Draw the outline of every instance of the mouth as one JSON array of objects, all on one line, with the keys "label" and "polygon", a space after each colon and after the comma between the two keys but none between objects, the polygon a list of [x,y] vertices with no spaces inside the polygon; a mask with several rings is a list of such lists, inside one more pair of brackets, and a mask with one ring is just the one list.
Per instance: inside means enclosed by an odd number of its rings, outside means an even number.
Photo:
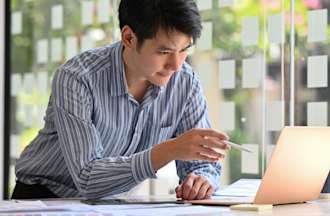
[{"label": "mouth", "polygon": [[166,77],[170,76],[174,73],[170,72],[158,72],[157,74],[161,76]]}]

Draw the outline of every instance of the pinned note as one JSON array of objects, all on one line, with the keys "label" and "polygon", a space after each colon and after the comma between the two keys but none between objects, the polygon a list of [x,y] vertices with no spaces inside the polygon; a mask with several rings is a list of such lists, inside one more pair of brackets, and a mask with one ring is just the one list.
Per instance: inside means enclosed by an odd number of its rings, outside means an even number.
[{"label": "pinned note", "polygon": [[308,42],[314,42],[325,41],[327,38],[327,24],[328,10],[326,9],[322,9],[318,10],[312,10],[308,12],[308,39],[307,37]]},{"label": "pinned note", "polygon": [[200,11],[212,9],[212,0],[197,0],[196,2],[197,6]]},{"label": "pinned note", "polygon": [[85,35],[83,35],[81,41],[81,52],[82,52],[86,51],[95,47],[95,44],[92,38],[87,34]]},{"label": "pinned note", "polygon": [[266,120],[267,130],[270,131],[279,131],[283,128],[284,124],[284,102],[282,101],[272,101],[266,103]]},{"label": "pinned note", "polygon": [[14,35],[21,34],[22,32],[22,12],[18,11],[14,12],[13,12],[11,16],[11,31],[12,35]]},{"label": "pinned note", "polygon": [[233,6],[234,0],[219,0],[218,3],[219,8],[231,6]]},{"label": "pinned note", "polygon": [[328,126],[328,103],[326,102],[311,102],[307,104],[307,125],[310,126]]},{"label": "pinned note", "polygon": [[20,73],[14,73],[12,74],[11,75],[11,96],[17,96],[20,91],[21,91],[22,83],[22,77]]},{"label": "pinned note", "polygon": [[63,43],[61,38],[53,38],[51,41],[51,61],[54,62],[58,62],[62,60],[63,52]]},{"label": "pinned note", "polygon": [[46,39],[42,39],[38,41],[37,42],[37,63],[42,64],[43,64],[47,63],[48,59],[48,40]]},{"label": "pinned note", "polygon": [[280,13],[281,14],[276,14],[268,17],[268,32],[269,42],[271,43],[280,44],[284,43],[285,39],[285,30],[284,15]]},{"label": "pinned note", "polygon": [[220,102],[219,107],[219,121],[220,123],[219,128],[224,131],[233,131],[235,128],[235,103],[233,102]]},{"label": "pinned note", "polygon": [[223,61],[220,61],[219,64],[219,88],[222,89],[231,89],[235,88],[235,60],[227,60]]},{"label": "pinned note", "polygon": [[65,54],[66,60],[67,60],[75,56],[76,54],[77,56],[78,50],[78,42],[76,37],[72,36],[66,38],[66,49]]},{"label": "pinned note", "polygon": [[196,44],[196,49],[201,50],[199,51],[210,50],[212,49],[212,44],[213,38],[212,33],[213,35],[213,29],[212,22],[206,22],[202,23],[203,28],[201,36],[197,41]]},{"label": "pinned note", "polygon": [[33,73],[29,72],[27,73],[25,73],[23,77],[23,84],[24,92],[28,94],[32,94],[32,91],[35,85],[34,80],[35,82],[35,79]]},{"label": "pinned note", "polygon": [[63,28],[63,6],[61,5],[56,5],[52,7],[51,12],[51,26],[53,30],[54,28],[54,30]]},{"label": "pinned note", "polygon": [[89,0],[85,0],[83,1],[82,2],[82,8],[81,17],[82,25],[91,25],[93,22],[93,16],[94,6],[94,2]]},{"label": "pinned note", "polygon": [[312,56],[308,57],[307,76],[307,84],[308,88],[328,87],[328,57],[327,55],[323,55],[321,56]]},{"label": "pinned note", "polygon": [[254,153],[244,152],[244,151],[242,152],[241,165],[241,172],[247,174],[258,174],[259,172],[259,152],[258,145],[254,144],[244,144],[243,146],[251,150]]},{"label": "pinned note", "polygon": [[108,0],[98,0],[98,5],[97,3],[98,9],[98,19],[100,23],[108,23],[110,20],[110,16],[111,14],[110,9],[111,5],[110,7],[110,1]]},{"label": "pinned note", "polygon": [[38,72],[37,75],[37,84],[38,92],[44,95],[47,95],[48,93],[48,76],[47,72]]},{"label": "pinned note", "polygon": [[261,83],[261,78],[264,70],[263,69],[264,65],[263,64],[263,57],[261,56],[255,56],[255,57],[243,60],[243,64],[242,69],[243,73],[242,80],[242,87],[245,88],[259,88]]},{"label": "pinned note", "polygon": [[255,16],[251,17],[247,17],[243,18],[242,25],[242,42],[243,46],[257,45],[259,41],[259,18]]}]

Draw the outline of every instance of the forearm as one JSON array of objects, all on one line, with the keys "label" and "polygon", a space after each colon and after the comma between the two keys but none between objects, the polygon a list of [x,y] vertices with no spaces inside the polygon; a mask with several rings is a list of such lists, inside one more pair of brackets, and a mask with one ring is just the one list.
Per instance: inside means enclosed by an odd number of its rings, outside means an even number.
[{"label": "forearm", "polygon": [[173,141],[174,140],[168,140],[153,147],[151,151],[151,162],[154,170],[156,171],[158,170],[170,162],[177,159],[176,157],[175,144]]},{"label": "forearm", "polygon": [[82,196],[89,198],[99,198],[111,195],[115,195],[124,192],[128,191],[137,185],[144,180],[148,178],[156,178],[155,173],[152,168],[150,161],[150,149],[132,155],[128,157],[113,157],[105,158],[94,161],[89,164],[91,165],[82,169],[79,175],[75,177],[76,182],[77,182]]}]

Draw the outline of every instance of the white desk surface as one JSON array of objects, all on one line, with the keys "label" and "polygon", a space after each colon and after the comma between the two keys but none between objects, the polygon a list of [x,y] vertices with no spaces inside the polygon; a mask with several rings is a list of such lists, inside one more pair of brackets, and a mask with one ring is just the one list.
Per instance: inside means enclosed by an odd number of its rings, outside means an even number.
[{"label": "white desk surface", "polygon": [[99,216],[134,215],[142,215],[146,216],[150,215],[157,216],[164,215],[168,216],[175,215],[181,216],[185,215],[204,216],[280,216],[330,216],[330,200],[319,200],[306,203],[274,206],[272,210],[260,212],[240,211],[235,211],[231,210],[227,207],[213,206],[214,207],[202,206],[168,207],[164,208],[155,208],[116,210],[116,206],[108,205],[98,209],[99,211],[88,209],[83,207],[88,207],[88,205],[82,204],[77,200],[65,200],[57,199],[59,200],[45,201],[43,202],[49,206],[54,206],[63,207],[72,205],[76,207],[82,206],[80,211],[75,210],[70,212],[61,210],[61,211],[56,210],[25,212],[20,212],[18,214],[14,212],[8,213],[0,213],[0,216],[5,215],[9,215],[14,216],[18,215],[23,216],[31,215],[44,216],[56,216],[60,215],[73,216]]}]

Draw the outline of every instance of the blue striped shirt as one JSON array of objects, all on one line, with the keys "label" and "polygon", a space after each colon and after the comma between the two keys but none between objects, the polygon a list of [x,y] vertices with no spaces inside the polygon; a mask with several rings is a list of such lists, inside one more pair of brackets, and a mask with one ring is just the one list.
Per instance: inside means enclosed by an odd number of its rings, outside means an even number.
[{"label": "blue striped shirt", "polygon": [[[162,87],[150,85],[142,103],[138,103],[128,91],[125,75],[122,54],[123,48],[121,42],[117,43],[85,52],[71,59],[59,68],[55,74],[52,85],[52,92],[44,119],[45,123],[44,128],[40,130],[36,138],[26,147],[16,164],[16,174],[17,180],[27,184],[39,184],[45,186],[60,197],[78,197],[97,198],[126,192],[148,178],[157,178],[151,163],[151,148],[155,145],[181,134],[193,128],[210,128],[210,123],[207,115],[206,104],[198,79],[188,64],[184,63],[178,72],[173,75],[167,85]],[[221,167],[219,163],[211,163],[200,161],[176,161],[177,171],[181,182],[190,172],[206,177],[214,187],[218,187]]]}]

